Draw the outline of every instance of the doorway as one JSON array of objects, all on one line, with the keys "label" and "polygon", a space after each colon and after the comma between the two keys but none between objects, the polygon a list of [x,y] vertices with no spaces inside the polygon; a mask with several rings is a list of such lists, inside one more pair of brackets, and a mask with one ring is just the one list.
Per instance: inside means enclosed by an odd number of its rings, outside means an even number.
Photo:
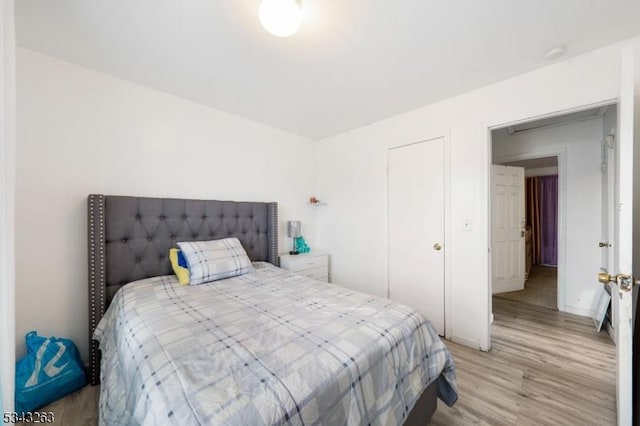
[{"label": "doorway", "polygon": [[513,161],[503,162],[503,166],[521,169],[524,177],[524,288],[498,292],[494,285],[494,295],[497,297],[557,310],[558,241],[559,215],[558,156],[543,156]]},{"label": "doorway", "polygon": [[[595,279],[608,251],[605,229],[607,208],[606,195],[608,181],[606,162],[608,140],[617,127],[617,107],[613,104],[491,129],[491,164],[522,170],[525,218],[522,222],[520,245],[524,254],[519,258],[525,265],[522,275],[522,290],[493,295],[491,308],[494,318],[490,331],[492,345],[497,351],[497,357],[506,350],[511,355],[525,354],[526,365],[522,370],[521,388],[532,397],[521,402],[521,407],[535,406],[534,412],[544,404],[544,413],[554,412],[558,419],[567,413],[567,407],[581,405],[579,411],[585,415],[585,419],[604,424],[614,423],[616,415],[616,348],[605,331],[598,331],[591,320],[603,290]],[[492,244],[497,226],[493,201],[490,205]],[[493,290],[495,256],[501,256],[491,245],[492,285]],[[558,381],[564,383],[562,392],[555,394],[556,387],[541,385]],[[594,345],[596,357],[590,358],[589,345]],[[566,395],[570,395],[564,403],[559,403]]]},{"label": "doorway", "polygon": [[[593,316],[600,296],[595,280],[608,247],[601,244],[604,240],[605,205],[602,200],[606,185],[604,148],[607,138],[616,127],[617,111],[615,104],[600,106],[547,118],[539,119],[495,129],[491,132],[492,146],[492,163],[522,169],[525,191],[525,218],[520,229],[523,267],[520,290],[495,296],[587,317]],[[501,253],[492,252],[492,261],[494,257]]]}]

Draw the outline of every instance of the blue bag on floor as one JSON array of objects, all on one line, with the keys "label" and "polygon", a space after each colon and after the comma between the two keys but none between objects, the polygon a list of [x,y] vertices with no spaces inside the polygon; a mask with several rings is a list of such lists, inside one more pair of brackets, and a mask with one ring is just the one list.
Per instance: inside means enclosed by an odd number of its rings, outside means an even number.
[{"label": "blue bag on floor", "polygon": [[82,362],[75,344],[69,339],[52,337],[48,338],[37,335],[34,330],[25,335],[27,355],[16,363],[15,388],[15,411],[20,412],[33,411],[58,399],[84,386],[87,382]]}]

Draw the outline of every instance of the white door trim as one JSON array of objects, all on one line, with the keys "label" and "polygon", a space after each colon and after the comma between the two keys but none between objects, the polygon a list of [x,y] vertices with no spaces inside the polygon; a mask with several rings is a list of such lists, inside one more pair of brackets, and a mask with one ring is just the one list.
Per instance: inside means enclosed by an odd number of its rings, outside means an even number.
[{"label": "white door trim", "polygon": [[384,199],[385,223],[385,245],[386,259],[387,299],[389,295],[390,288],[389,263],[389,204],[388,200],[389,188],[388,184],[389,154],[390,150],[419,143],[432,141],[439,139],[443,139],[444,151],[444,191],[445,195],[444,204],[444,242],[443,246],[444,264],[444,304],[445,338],[452,339],[453,310],[452,289],[452,280],[451,249],[449,246],[451,241],[451,166],[450,131],[443,131],[433,136],[429,136],[419,140],[411,142],[400,143],[386,147],[385,154],[386,173],[384,187],[385,195]]},{"label": "white door trim", "polygon": [[558,149],[544,151],[544,150],[527,153],[498,157],[493,160],[493,164],[503,164],[508,162],[535,159],[547,157],[556,157],[558,162],[558,241],[557,302],[558,311],[566,311],[566,157],[567,155],[566,148],[560,148]]},{"label": "white door trim", "polygon": [[0,65],[0,399],[0,405],[5,413],[14,411],[15,393],[15,258],[15,212],[16,160],[16,134],[15,77],[15,6],[13,0],[0,2],[0,56],[1,60]]},{"label": "white door trim", "polygon": [[498,129],[538,119],[548,118],[617,103],[618,97],[601,99],[595,102],[573,103],[563,105],[555,109],[544,111],[533,109],[496,117],[481,124],[480,127],[482,148],[485,158],[485,162],[482,172],[482,182],[485,192],[483,199],[484,205],[482,209],[485,215],[482,221],[484,225],[482,230],[482,238],[485,244],[487,256],[485,260],[487,265],[487,274],[485,278],[486,289],[485,294],[485,303],[480,302],[487,309],[484,313],[485,323],[480,336],[480,349],[484,351],[490,350],[491,344],[492,300],[491,279],[492,275],[491,264],[492,260],[490,251],[491,247],[491,166],[493,161],[492,154],[492,142],[491,131]]}]

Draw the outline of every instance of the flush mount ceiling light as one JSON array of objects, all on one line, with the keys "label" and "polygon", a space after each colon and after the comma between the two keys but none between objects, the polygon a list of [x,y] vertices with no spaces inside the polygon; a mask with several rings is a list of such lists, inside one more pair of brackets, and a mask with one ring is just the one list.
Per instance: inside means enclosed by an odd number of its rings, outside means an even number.
[{"label": "flush mount ceiling light", "polygon": [[259,18],[262,25],[269,33],[279,37],[288,37],[296,33],[300,26],[302,19],[302,10],[297,0],[262,0],[259,9]]}]

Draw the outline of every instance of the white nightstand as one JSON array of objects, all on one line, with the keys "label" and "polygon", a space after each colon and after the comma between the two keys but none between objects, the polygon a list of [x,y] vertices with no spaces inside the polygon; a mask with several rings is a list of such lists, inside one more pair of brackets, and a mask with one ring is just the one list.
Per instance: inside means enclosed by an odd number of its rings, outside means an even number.
[{"label": "white nightstand", "polygon": [[319,281],[328,282],[329,275],[328,270],[329,255],[325,253],[312,251],[312,252],[295,255],[284,254],[280,256],[280,267],[290,271]]}]

